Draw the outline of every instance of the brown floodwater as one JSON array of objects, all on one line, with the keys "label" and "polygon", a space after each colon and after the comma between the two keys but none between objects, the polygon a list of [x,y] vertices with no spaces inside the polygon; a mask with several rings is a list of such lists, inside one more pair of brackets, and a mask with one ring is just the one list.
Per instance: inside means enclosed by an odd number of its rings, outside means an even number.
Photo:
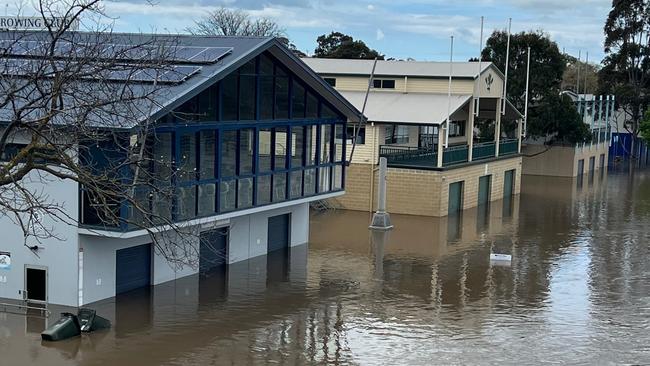
[{"label": "brown floodwater", "polygon": [[[508,201],[493,202],[490,207],[466,211],[461,217],[437,218],[392,215],[395,229],[386,234],[372,234],[367,228],[370,218],[367,213],[341,211],[312,215],[310,245],[232,265],[226,273],[213,273],[207,277],[191,277],[93,304],[99,314],[113,320],[114,328],[58,343],[41,343],[39,332],[58,318],[54,307],[52,318],[0,312],[0,365],[211,365],[234,364],[394,364],[415,365],[446,364],[650,364],[650,170],[621,171],[575,179],[524,177],[522,194]],[[512,254],[511,264],[489,263],[490,252]]]}]

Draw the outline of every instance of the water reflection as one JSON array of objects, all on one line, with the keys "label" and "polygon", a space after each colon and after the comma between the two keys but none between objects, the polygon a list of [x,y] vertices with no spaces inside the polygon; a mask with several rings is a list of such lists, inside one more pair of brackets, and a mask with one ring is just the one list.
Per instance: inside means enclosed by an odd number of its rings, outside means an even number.
[{"label": "water reflection", "polygon": [[[522,194],[444,219],[393,215],[394,231],[373,232],[366,229],[371,216],[360,212],[337,212],[313,215],[309,247],[302,246],[228,266],[204,275],[185,278],[93,305],[115,323],[114,328],[65,342],[41,346],[37,334],[40,322],[0,313],[0,351],[10,364],[96,365],[115,364],[159,365],[213,364],[462,364],[617,363],[641,364],[650,362],[648,345],[650,266],[647,262],[650,214],[650,177],[646,171],[626,172],[594,177],[592,183],[580,186],[577,179],[523,177]],[[513,255],[511,267],[496,266],[488,260],[491,251]]]}]

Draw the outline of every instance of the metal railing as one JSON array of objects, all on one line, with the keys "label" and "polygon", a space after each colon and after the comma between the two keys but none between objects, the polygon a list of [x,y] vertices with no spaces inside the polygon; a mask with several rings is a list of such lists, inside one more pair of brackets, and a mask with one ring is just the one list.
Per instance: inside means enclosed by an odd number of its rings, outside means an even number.
[{"label": "metal railing", "polygon": [[466,162],[468,161],[468,145],[461,145],[459,146],[452,146],[444,149],[443,154],[443,166],[451,165]]},{"label": "metal railing", "polygon": [[518,140],[516,139],[505,139],[500,141],[499,150],[499,154],[500,156],[505,155],[509,155],[518,153]]},{"label": "metal railing", "polygon": [[20,309],[31,310],[36,310],[41,312],[45,317],[50,317],[48,316],[52,313],[47,309],[47,304],[43,307],[29,306],[27,302],[23,302],[25,303],[14,304],[10,303],[0,303],[0,308],[2,308],[4,312],[7,312],[7,307]]},{"label": "metal railing", "polygon": [[490,142],[487,142],[475,144],[473,145],[472,160],[478,160],[495,157],[496,149],[495,150],[496,145],[494,141]]}]

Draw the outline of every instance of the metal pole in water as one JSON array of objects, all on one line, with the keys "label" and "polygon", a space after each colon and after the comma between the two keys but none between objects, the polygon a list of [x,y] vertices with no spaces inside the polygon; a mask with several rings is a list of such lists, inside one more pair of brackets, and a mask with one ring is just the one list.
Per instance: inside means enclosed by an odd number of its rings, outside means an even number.
[{"label": "metal pole in water", "polygon": [[379,162],[378,194],[378,204],[377,211],[373,215],[372,222],[369,228],[375,230],[389,230],[393,228],[389,215],[386,211],[386,184],[387,162],[386,157],[380,157]]}]

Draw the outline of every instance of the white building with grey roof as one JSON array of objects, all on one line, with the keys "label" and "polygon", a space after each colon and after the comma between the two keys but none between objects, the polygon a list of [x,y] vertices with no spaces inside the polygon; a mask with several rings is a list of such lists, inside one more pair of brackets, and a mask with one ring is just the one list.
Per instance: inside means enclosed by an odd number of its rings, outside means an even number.
[{"label": "white building with grey roof", "polygon": [[[355,142],[352,136],[357,135],[356,144],[347,175],[346,195],[336,200],[347,209],[372,211],[375,206],[376,173],[374,169],[380,156],[388,158],[388,211],[392,213],[443,216],[476,206],[488,206],[490,202],[507,198],[519,192],[521,171],[521,141],[523,115],[503,96],[504,76],[492,63],[461,62],[377,61],[372,83],[364,113],[369,119],[357,132],[353,126],[348,128],[347,152],[351,152]],[[311,67],[358,109],[362,110],[374,60],[359,60],[303,58],[304,62]]]}]

